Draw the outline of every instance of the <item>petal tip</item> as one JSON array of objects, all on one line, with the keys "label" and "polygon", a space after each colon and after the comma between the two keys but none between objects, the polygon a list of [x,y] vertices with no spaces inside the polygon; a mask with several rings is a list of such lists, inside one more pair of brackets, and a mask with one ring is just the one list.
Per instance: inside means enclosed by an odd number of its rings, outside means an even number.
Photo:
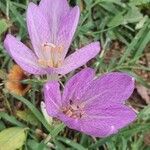
[{"label": "petal tip", "polygon": [[95,44],[97,47],[98,49],[99,47],[99,52],[101,50],[101,46],[100,42],[96,41],[98,42],[95,42]]},{"label": "petal tip", "polygon": [[13,37],[11,34],[7,34],[4,40],[4,43],[6,43],[10,40],[9,39]]},{"label": "petal tip", "polygon": [[84,71],[93,72],[95,76],[95,70],[93,68],[87,67],[82,70],[80,71]]},{"label": "petal tip", "polygon": [[133,82],[135,82],[135,78],[133,77],[131,77]]},{"label": "petal tip", "polygon": [[35,3],[31,2],[28,4],[27,11],[27,17],[31,16],[29,15],[32,14],[33,10],[37,8],[38,7]]},{"label": "petal tip", "polygon": [[13,39],[14,38],[16,37],[14,37],[10,34],[7,34],[4,40],[3,45],[5,49],[7,52],[8,53],[10,54],[9,47],[10,47],[9,44],[10,46]]},{"label": "petal tip", "polygon": [[36,7],[37,5],[35,3],[31,2],[28,4],[28,8],[32,7]]},{"label": "petal tip", "polygon": [[77,13],[80,13],[80,7],[77,5],[73,8],[76,9]]}]

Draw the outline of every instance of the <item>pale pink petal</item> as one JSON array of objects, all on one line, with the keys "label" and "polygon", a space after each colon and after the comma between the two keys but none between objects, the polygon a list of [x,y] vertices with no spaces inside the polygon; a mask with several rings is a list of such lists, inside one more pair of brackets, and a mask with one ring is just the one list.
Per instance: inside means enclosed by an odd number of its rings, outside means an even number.
[{"label": "pale pink petal", "polygon": [[22,69],[29,73],[34,74],[45,74],[49,72],[50,70],[45,69],[40,67],[37,62],[37,58],[34,53],[21,42],[17,39],[11,35],[8,34],[6,37],[5,42],[4,40],[4,45],[9,54],[10,55],[11,55],[13,59],[14,59],[16,63],[22,67]]},{"label": "pale pink petal", "polygon": [[86,68],[84,69],[72,77],[66,84],[64,90],[62,100],[63,98],[63,103],[66,104],[64,103],[68,104],[70,100],[73,102],[73,103],[79,101],[77,100],[81,101],[80,100],[79,98],[78,100],[78,96],[80,98],[80,94],[81,95],[82,95],[81,91],[82,91],[84,87],[88,86],[88,83],[92,81],[94,79],[95,71],[93,69],[89,68]]},{"label": "pale pink petal", "polygon": [[65,59],[62,67],[58,69],[58,73],[62,74],[66,74],[70,72],[75,69],[80,67],[87,63],[87,62],[96,56],[100,51],[100,46],[99,42],[95,42],[93,43],[92,43],[78,50],[69,56]]},{"label": "pale pink petal", "polygon": [[50,116],[54,116],[55,117],[57,113],[59,113],[61,105],[61,93],[59,87],[60,89],[60,86],[58,82],[56,81],[50,81],[44,85],[44,97],[46,108],[47,111]]},{"label": "pale pink petal", "polygon": [[136,113],[130,108],[124,105],[118,104],[120,105],[113,104],[110,106],[103,104],[103,106],[98,105],[93,107],[94,106],[89,106],[89,107],[85,109],[85,116],[80,120],[82,120],[81,131],[87,134],[97,137],[103,137],[108,136],[117,132],[118,132],[118,130],[126,126],[132,122],[136,119]]},{"label": "pale pink petal", "polygon": [[63,58],[65,57],[72,41],[73,37],[77,27],[79,21],[80,11],[78,6],[77,6],[73,8],[72,8],[67,15],[63,18],[62,18],[60,23],[58,35],[57,34],[58,38],[58,41],[57,39],[58,45],[63,45],[64,47]]},{"label": "pale pink petal", "polygon": [[45,57],[43,52],[42,45],[46,43],[46,42],[50,42],[51,38],[50,28],[46,19],[39,8],[33,3],[29,3],[29,5],[27,11],[27,22],[28,30],[33,46],[35,52],[38,57],[44,59]]},{"label": "pale pink petal", "polygon": [[52,38],[51,42],[54,44],[57,44],[55,43],[57,39],[56,38],[58,30],[60,24],[60,20],[65,16],[66,16],[70,9],[68,4],[67,1],[68,0],[41,0],[40,5],[39,3],[39,7],[41,11],[46,18],[48,22],[50,30],[51,28],[51,30],[52,35],[51,33]]},{"label": "pale pink petal", "polygon": [[81,98],[87,105],[91,103],[97,104],[98,103],[100,105],[107,102],[114,103],[121,103],[128,99],[131,95],[133,93],[134,87],[134,79],[130,76],[125,73],[115,72],[110,73],[106,74],[101,77],[100,77],[93,81]]},{"label": "pale pink petal", "polygon": [[80,119],[76,119],[69,117],[66,115],[60,112],[59,115],[58,113],[56,117],[62,121],[64,121],[62,122],[70,128],[73,129],[80,131],[81,127],[81,123]]},{"label": "pale pink petal", "polygon": [[89,135],[96,137],[105,137],[118,132],[118,130],[124,127],[125,127],[136,119],[136,114],[133,110],[126,106],[122,105],[113,105],[110,107],[105,106],[103,107],[98,106],[96,107],[90,107],[85,110],[85,115],[80,118],[73,118],[61,113],[57,114],[57,118],[58,118],[66,124],[69,128],[74,129]]}]

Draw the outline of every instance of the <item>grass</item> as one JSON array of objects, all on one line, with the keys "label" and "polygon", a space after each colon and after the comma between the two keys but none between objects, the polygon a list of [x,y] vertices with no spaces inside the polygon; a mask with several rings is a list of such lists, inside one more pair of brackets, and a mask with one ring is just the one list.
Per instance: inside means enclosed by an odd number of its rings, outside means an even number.
[{"label": "grass", "polygon": [[[12,33],[24,41],[28,40],[28,36],[25,19],[25,13],[29,0],[8,0],[6,1],[0,0],[0,77],[1,81],[0,86],[0,103],[2,103],[2,107],[0,110],[0,131],[12,127],[16,127],[28,128],[26,139],[24,139],[23,149],[28,150],[46,150],[50,148],[58,150],[95,150],[99,149],[110,150],[125,150],[129,149],[134,150],[148,150],[150,143],[146,142],[148,138],[147,135],[150,131],[150,108],[148,105],[139,102],[135,109],[139,112],[137,121],[128,127],[124,128],[117,134],[103,139],[91,137],[66,128],[63,124],[57,125],[56,124],[51,126],[47,123],[41,112],[38,100],[43,100],[41,92],[42,84],[45,80],[33,76],[23,82],[32,84],[32,88],[25,97],[18,96],[9,94],[4,85],[6,80],[7,73],[14,63],[5,51],[3,47],[3,40],[6,33]],[[69,0],[70,4],[73,6],[77,4],[80,6],[81,12],[80,22],[70,50],[80,47],[92,41],[101,41],[102,52],[95,60],[87,64],[87,65],[95,68],[98,74],[114,71],[120,71],[127,72],[135,77],[137,84],[140,84],[147,88],[150,88],[150,82],[142,75],[149,74],[150,69],[144,62],[145,56],[148,52],[148,46],[150,42],[150,21],[149,17],[150,13],[150,4],[149,0],[123,0],[125,1],[117,0]],[[21,104],[23,110],[31,110],[29,114],[24,113],[24,115],[17,117],[17,112],[16,105],[18,105]],[[37,126],[32,122],[35,118],[38,123]],[[71,74],[64,78],[65,82]],[[132,101],[137,100],[133,96]],[[119,46],[113,46],[118,43]],[[34,0],[35,4],[38,0]]]}]

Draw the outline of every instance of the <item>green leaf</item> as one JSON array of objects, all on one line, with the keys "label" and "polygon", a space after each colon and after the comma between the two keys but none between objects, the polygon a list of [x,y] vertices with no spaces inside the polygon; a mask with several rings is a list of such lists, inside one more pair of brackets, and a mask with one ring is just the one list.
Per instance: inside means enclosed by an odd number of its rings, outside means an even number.
[{"label": "green leaf", "polygon": [[20,149],[24,144],[26,140],[26,132],[27,128],[13,127],[12,128],[4,129],[4,130],[0,132],[0,148],[2,148],[4,150],[13,150]]},{"label": "green leaf", "polygon": [[124,19],[124,18],[122,14],[124,14],[122,12],[118,14],[113,18],[112,18],[108,24],[108,27],[112,27],[121,25],[122,23],[123,25]]},{"label": "green leaf", "polygon": [[3,121],[0,120],[0,131],[4,130],[6,127]]},{"label": "green leaf", "polygon": [[7,21],[6,19],[1,19],[0,22],[0,35],[8,29],[10,25]]},{"label": "green leaf", "polygon": [[33,140],[29,139],[27,142],[27,144],[30,149],[31,150],[49,150],[49,149],[46,144],[42,143],[39,143]]},{"label": "green leaf", "polygon": [[134,58],[131,60],[134,62],[136,62],[141,56],[146,46],[150,41],[150,31],[147,31],[147,32],[144,37],[143,37],[139,46],[135,52],[134,54]]},{"label": "green leaf", "polygon": [[24,98],[20,96],[13,94],[12,94],[15,98],[25,104],[31,111],[35,116],[43,125],[47,130],[47,131],[51,132],[51,128],[52,129],[48,123],[46,121],[44,117],[41,113],[31,102]]},{"label": "green leaf", "polygon": [[111,140],[113,136],[108,136],[110,137],[103,138],[99,140],[95,143],[90,146],[89,149],[90,150],[96,149],[96,148],[101,146],[107,142],[107,141]]},{"label": "green leaf", "polygon": [[3,70],[0,70],[0,79],[6,79],[7,77],[6,71],[5,73]]},{"label": "green leaf", "polygon": [[126,51],[125,51],[123,56],[121,58],[118,64],[119,67],[126,59],[129,55],[130,53],[131,55],[131,50],[132,52],[137,44],[138,43],[140,43],[138,42],[142,39],[141,38],[145,37],[145,30],[147,33],[147,27],[148,29],[149,22],[147,22],[144,26],[144,27],[139,30],[139,31],[132,40],[132,42],[127,46]]},{"label": "green leaf", "polygon": [[54,128],[51,132],[51,136],[54,137],[58,135],[63,129],[64,131],[64,129],[66,126],[62,123],[57,125],[54,127]]},{"label": "green leaf", "polygon": [[124,15],[125,11],[120,12],[112,18],[108,24],[108,27],[115,27],[121,25],[126,25],[124,24],[139,22],[143,17],[143,16],[137,7],[133,6],[132,6],[130,7],[129,7],[126,14],[125,13]]},{"label": "green leaf", "polygon": [[62,142],[72,147],[73,148],[75,148],[77,150],[88,150],[81,145],[69,139],[62,137],[58,137],[57,140]]},{"label": "green leaf", "polygon": [[16,112],[17,117],[21,119],[26,122],[36,126],[40,123],[39,122],[37,119],[30,110],[26,110],[22,111],[19,110],[17,111]]},{"label": "green leaf", "polygon": [[126,23],[132,23],[140,21],[143,17],[143,16],[140,11],[138,7],[132,6],[130,7],[129,8],[129,9],[127,13],[124,17]]},{"label": "green leaf", "polygon": [[144,25],[144,23],[148,20],[148,16],[146,16],[142,18],[139,23],[137,23],[135,28],[136,30],[141,29]]},{"label": "green leaf", "polygon": [[11,116],[4,112],[0,112],[0,119],[3,119],[9,122],[14,125],[21,127],[26,127],[23,123],[19,122],[14,116]]},{"label": "green leaf", "polygon": [[134,5],[140,5],[145,4],[150,2],[149,0],[130,0],[130,3]]},{"label": "green leaf", "polygon": [[139,112],[138,117],[139,119],[146,120],[150,119],[150,106],[146,106],[143,110]]},{"label": "green leaf", "polygon": [[10,2],[10,7],[9,8],[12,13],[15,17],[15,18],[20,24],[22,29],[26,29],[25,25],[25,21],[23,16],[18,12],[16,7]]},{"label": "green leaf", "polygon": [[54,138],[55,137],[62,131],[64,130],[65,126],[62,122],[61,124],[55,125],[54,129],[53,129],[49,135],[47,137],[44,142],[44,143],[48,143],[52,136]]}]

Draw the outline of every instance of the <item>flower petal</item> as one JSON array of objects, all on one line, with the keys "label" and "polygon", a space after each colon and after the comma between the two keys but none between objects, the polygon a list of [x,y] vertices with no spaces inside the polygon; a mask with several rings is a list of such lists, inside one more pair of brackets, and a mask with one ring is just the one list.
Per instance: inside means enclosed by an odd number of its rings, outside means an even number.
[{"label": "flower petal", "polygon": [[61,17],[65,16],[67,14],[70,9],[69,5],[67,1],[68,0],[54,0],[56,1],[52,0],[41,0],[40,5],[39,3],[39,7],[42,12],[45,16],[48,21],[48,22],[50,26],[56,22],[54,21],[60,21]]},{"label": "flower petal", "polygon": [[44,74],[48,73],[48,70],[44,69],[39,66],[37,62],[37,58],[32,51],[28,48],[21,42],[17,39],[11,35],[8,34],[6,37],[6,38],[4,42],[4,46],[8,52],[16,62],[16,63],[22,67],[22,69],[29,73],[34,74]]},{"label": "flower petal", "polygon": [[90,107],[85,110],[85,116],[84,116],[81,118],[75,119],[61,113],[58,114],[58,118],[66,124],[69,128],[74,129],[89,135],[96,137],[105,137],[118,132],[118,130],[126,126],[132,122],[136,119],[136,114],[133,110],[126,106],[122,105],[114,105],[110,106],[105,106],[102,110],[99,106],[92,108],[94,107]]},{"label": "flower petal", "polygon": [[83,95],[82,100],[84,100],[87,105],[91,103],[95,103],[96,101],[100,105],[107,102],[116,103],[121,103],[128,99],[131,95],[133,93],[134,87],[134,79],[130,76],[125,73],[115,72],[111,73],[110,73],[103,75],[104,76],[98,78],[92,82],[90,86],[88,88],[85,94]]},{"label": "flower petal", "polygon": [[80,119],[76,119],[69,117],[62,113],[59,113],[58,116],[59,119],[66,124],[69,128],[74,129],[80,131],[81,122]]},{"label": "flower petal", "polygon": [[118,104],[120,105],[115,105],[109,106],[105,105],[101,106],[100,105],[90,106],[89,107],[85,109],[85,117],[83,117],[81,125],[81,131],[87,134],[97,137],[103,137],[108,136],[115,133],[120,129],[126,126],[130,123],[136,119],[136,114],[133,110],[128,107],[124,105]]},{"label": "flower petal", "polygon": [[74,102],[78,102],[77,101],[78,98],[76,97],[82,97],[79,95],[82,95],[83,88],[87,86],[89,82],[93,80],[94,79],[95,71],[93,69],[89,68],[86,68],[84,69],[75,75],[66,83],[63,94],[62,99],[63,99],[63,103],[69,104],[69,100],[72,100],[72,103],[75,99],[76,101]]},{"label": "flower petal", "polygon": [[72,8],[67,15],[63,18],[61,20],[59,28],[58,37],[58,45],[63,45],[64,47],[63,57],[64,59],[66,55],[71,43],[75,32],[79,21],[80,11],[78,6],[77,6],[73,8]]},{"label": "flower petal", "polygon": [[50,34],[51,36],[50,29],[48,23],[46,19],[39,8],[33,3],[29,3],[29,5],[27,11],[27,22],[28,30],[33,46],[34,49],[36,54],[39,58],[43,59],[45,58],[42,48],[42,44],[47,43],[45,42],[50,42],[51,38]]},{"label": "flower petal", "polygon": [[60,24],[60,20],[65,16],[66,16],[70,9],[68,4],[67,1],[68,0],[41,0],[40,5],[39,3],[39,7],[41,11],[46,18],[47,22],[48,20],[49,28],[51,28],[51,30],[53,34],[52,37],[53,35],[53,41],[50,41],[54,44],[56,44],[55,41],[56,41],[56,37],[58,30],[58,28]]},{"label": "flower petal", "polygon": [[62,67],[58,69],[58,73],[62,74],[66,74],[75,69],[85,64],[91,59],[95,57],[100,51],[100,46],[99,42],[94,42],[78,50],[74,53],[69,56],[65,59]]},{"label": "flower petal", "polygon": [[60,88],[60,86],[58,82],[56,81],[51,81],[47,83],[44,86],[44,97],[45,101],[46,109],[49,115],[53,117],[56,117],[56,114],[60,111],[61,101],[61,94],[59,86]]}]

